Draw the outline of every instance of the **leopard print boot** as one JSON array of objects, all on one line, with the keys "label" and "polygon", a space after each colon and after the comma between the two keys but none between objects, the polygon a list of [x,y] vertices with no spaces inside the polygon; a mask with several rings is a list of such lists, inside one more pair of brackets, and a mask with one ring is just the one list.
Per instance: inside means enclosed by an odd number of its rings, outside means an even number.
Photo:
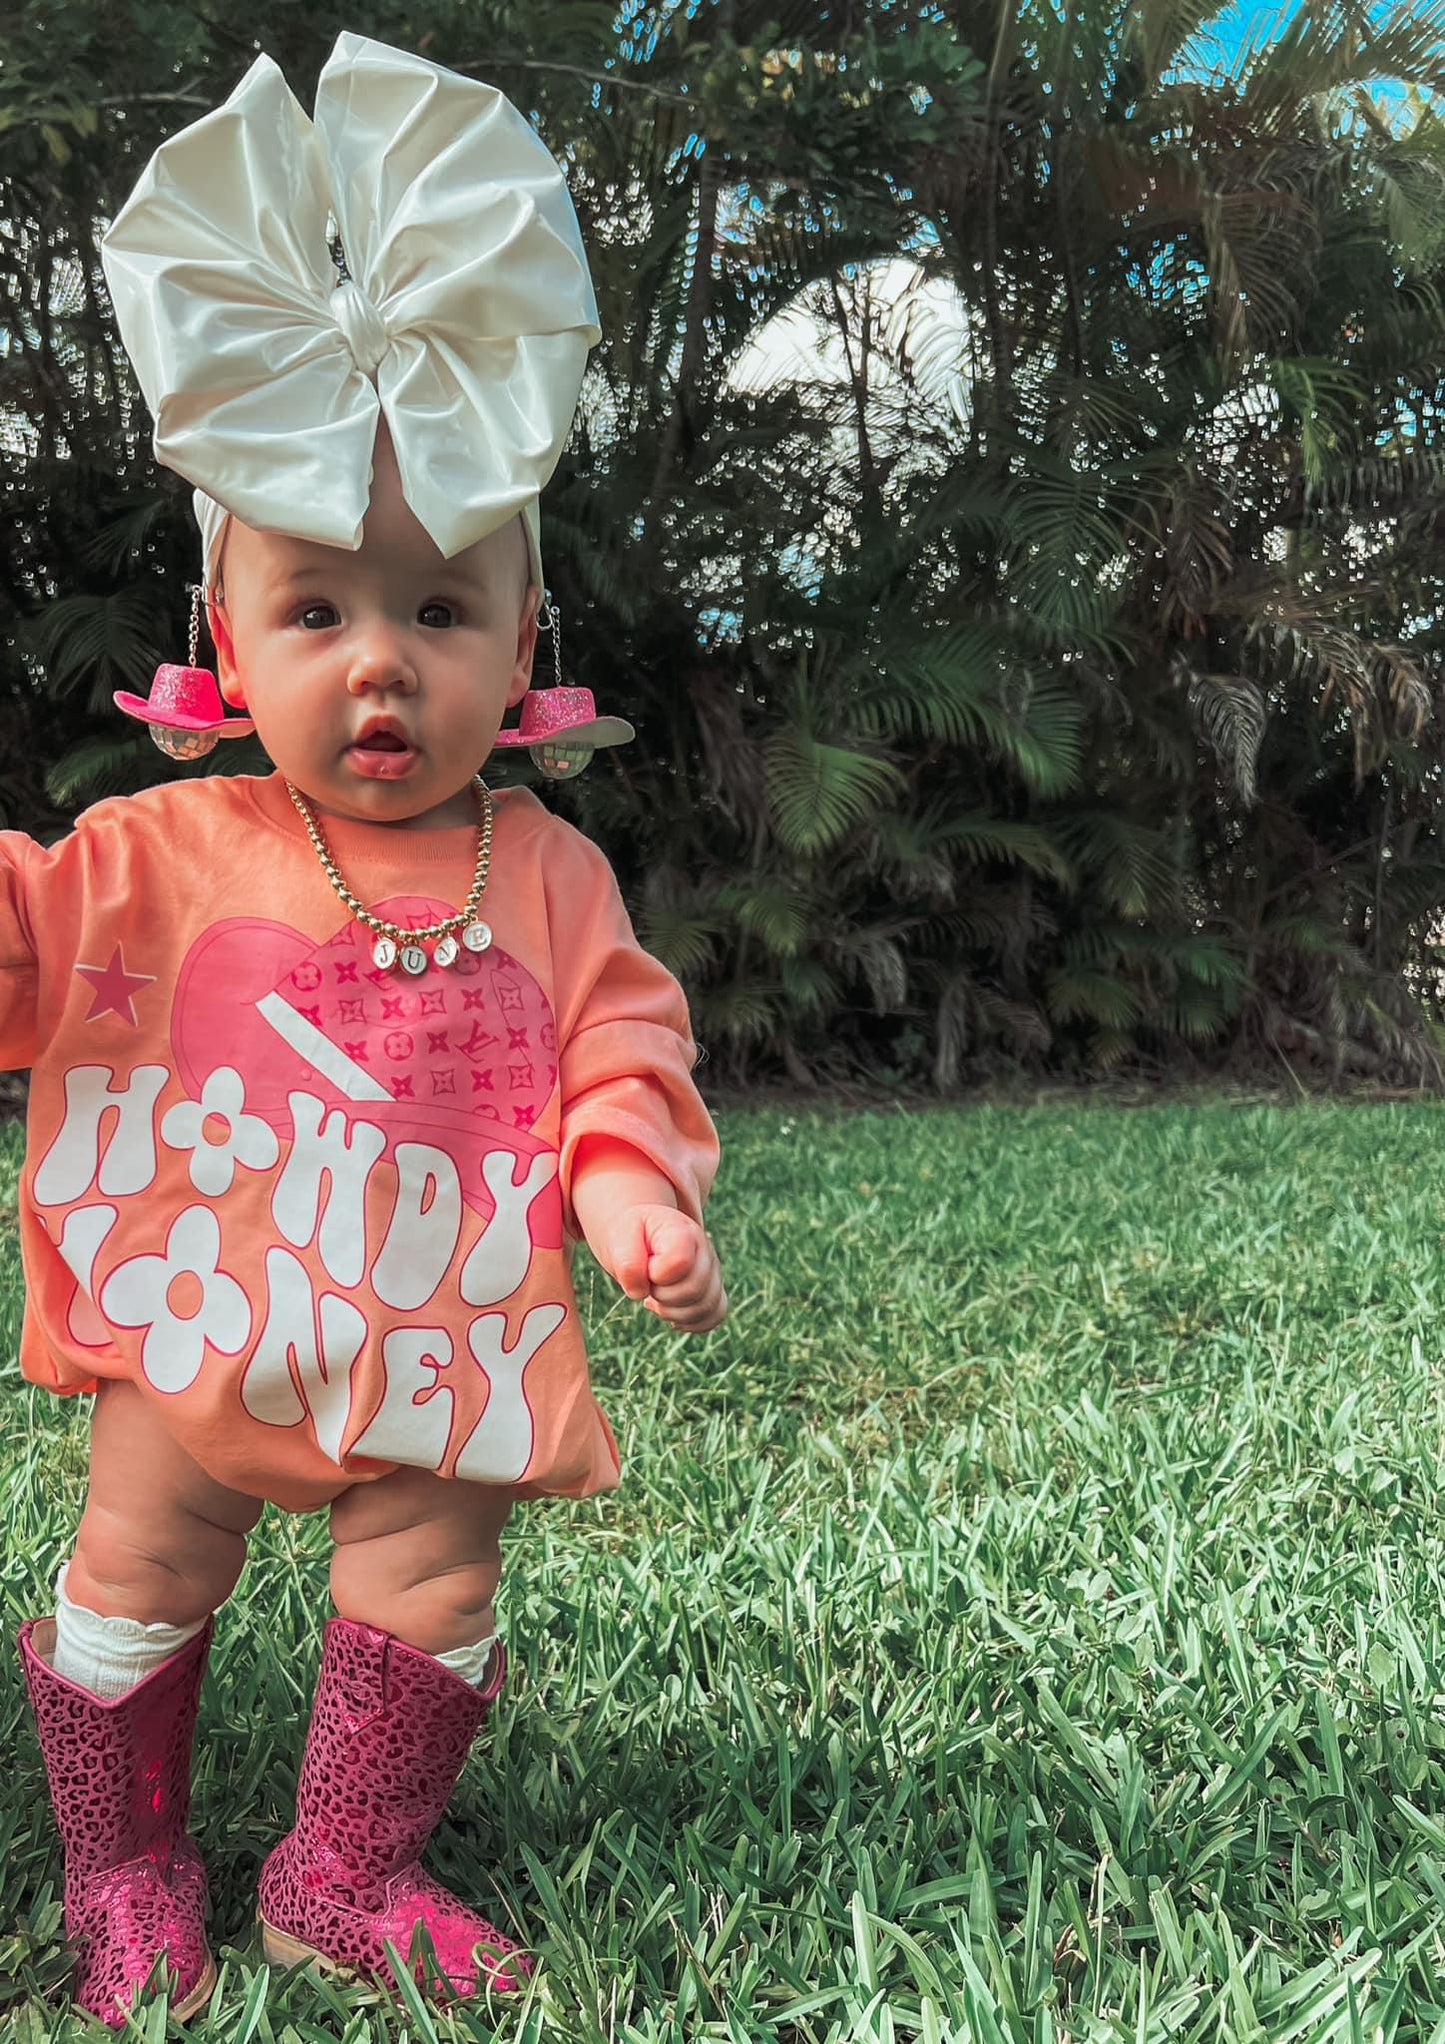
[{"label": "leopard print boot", "polygon": [[65,1931],[76,1953],[75,2003],[112,2030],[126,2028],[126,2011],[162,1953],[174,1978],[172,2012],[183,2020],[207,2002],[217,1980],[205,1933],[209,1889],[203,1860],[188,1830],[191,1750],[201,1684],[213,1631],[211,1622],[125,1696],[106,1702],[56,1673],[52,1665],[56,1621],[50,1617],[22,1625],[19,1635],[21,1657],[64,1851]]},{"label": "leopard print boot", "polygon": [[321,1671],[300,1777],[296,1827],[269,1856],[259,1876],[263,1947],[270,1962],[289,1966],[303,1960],[389,1982],[393,1974],[384,1946],[389,1939],[423,1983],[425,1954],[412,1948],[418,1929],[427,1932],[442,1976],[439,2000],[519,1989],[533,1965],[516,1944],[426,1873],[419,1856],[437,1826],[472,1744],[506,1678],[505,1649],[498,1639],[488,1686],[479,1691],[432,1657],[380,1629],[337,1618],[326,1627]]}]

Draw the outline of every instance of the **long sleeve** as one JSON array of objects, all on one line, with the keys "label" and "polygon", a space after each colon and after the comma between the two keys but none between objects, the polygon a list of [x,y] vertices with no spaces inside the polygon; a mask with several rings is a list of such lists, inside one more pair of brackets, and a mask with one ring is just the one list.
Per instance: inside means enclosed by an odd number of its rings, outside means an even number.
[{"label": "long sleeve", "polygon": [[578,1145],[585,1136],[611,1137],[633,1147],[671,1182],[681,1209],[699,1221],[719,1163],[719,1142],[712,1122],[691,1075],[698,1057],[683,991],[671,973],[639,945],[609,862],[589,839],[556,819],[546,855],[546,878],[556,979],[559,1079],[562,1099],[559,1174],[567,1226],[577,1233],[571,1183]]},{"label": "long sleeve", "polygon": [[38,1052],[38,1005],[39,971],[27,886],[32,866],[47,857],[38,843],[20,831],[0,831],[0,1070],[20,1070],[33,1066]]}]

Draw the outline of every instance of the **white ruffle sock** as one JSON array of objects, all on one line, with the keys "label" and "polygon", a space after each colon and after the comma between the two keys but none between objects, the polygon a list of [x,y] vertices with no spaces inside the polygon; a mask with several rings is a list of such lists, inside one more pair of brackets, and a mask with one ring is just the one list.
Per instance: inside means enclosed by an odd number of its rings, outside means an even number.
[{"label": "white ruffle sock", "polygon": [[495,1632],[478,1642],[439,1654],[433,1657],[476,1689],[484,1689],[490,1674],[496,1635]]},{"label": "white ruffle sock", "polygon": [[206,1619],[182,1627],[163,1622],[145,1623],[125,1617],[107,1617],[69,1601],[66,1591],[69,1562],[59,1569],[55,1586],[57,1605],[55,1643],[52,1664],[55,1673],[82,1687],[104,1703],[126,1695],[200,1631]]}]

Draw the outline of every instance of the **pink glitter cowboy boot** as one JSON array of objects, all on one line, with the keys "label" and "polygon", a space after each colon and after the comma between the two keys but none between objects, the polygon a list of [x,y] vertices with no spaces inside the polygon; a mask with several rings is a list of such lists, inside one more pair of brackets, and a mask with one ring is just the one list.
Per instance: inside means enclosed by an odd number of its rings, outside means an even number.
[{"label": "pink glitter cowboy boot", "polygon": [[272,1963],[291,1965],[306,1959],[382,1980],[392,1976],[386,1940],[423,1976],[422,1960],[411,1951],[415,1931],[425,1928],[452,1997],[520,1988],[533,1965],[518,1946],[429,1875],[418,1862],[452,1794],[475,1735],[504,1683],[507,1659],[500,1639],[494,1650],[495,1668],[485,1690],[477,1690],[431,1656],[376,1628],[337,1618],[326,1626],[321,1672],[299,1783],[296,1827],[267,1858],[260,1875],[260,1912],[265,1954]]},{"label": "pink glitter cowboy boot", "polygon": [[25,1623],[19,1631],[21,1657],[64,1851],[64,1905],[67,1936],[76,1949],[75,2003],[113,2030],[125,2028],[125,2011],[163,1953],[173,1974],[174,2014],[183,2019],[205,2005],[217,1975],[206,1941],[207,1875],[199,1852],[188,1831],[191,1749],[201,1684],[212,1635],[211,1622],[123,1698],[105,1702],[53,1671],[55,1621],[49,1618]]}]

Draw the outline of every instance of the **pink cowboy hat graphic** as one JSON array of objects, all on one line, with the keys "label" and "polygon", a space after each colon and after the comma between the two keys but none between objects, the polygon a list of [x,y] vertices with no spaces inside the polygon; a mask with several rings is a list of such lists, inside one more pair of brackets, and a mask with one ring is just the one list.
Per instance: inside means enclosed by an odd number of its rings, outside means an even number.
[{"label": "pink cowboy hat graphic", "polygon": [[597,715],[593,691],[583,686],[560,685],[530,690],[522,701],[520,726],[499,731],[494,742],[497,747],[535,747],[559,740],[595,748],[625,743],[635,736],[634,728],[624,718]]},{"label": "pink cowboy hat graphic", "polygon": [[126,714],[154,726],[177,731],[213,734],[222,738],[237,738],[254,732],[254,720],[244,716],[228,716],[215,674],[205,669],[166,663],[157,668],[148,699],[125,691],[114,691],[113,700]]}]

